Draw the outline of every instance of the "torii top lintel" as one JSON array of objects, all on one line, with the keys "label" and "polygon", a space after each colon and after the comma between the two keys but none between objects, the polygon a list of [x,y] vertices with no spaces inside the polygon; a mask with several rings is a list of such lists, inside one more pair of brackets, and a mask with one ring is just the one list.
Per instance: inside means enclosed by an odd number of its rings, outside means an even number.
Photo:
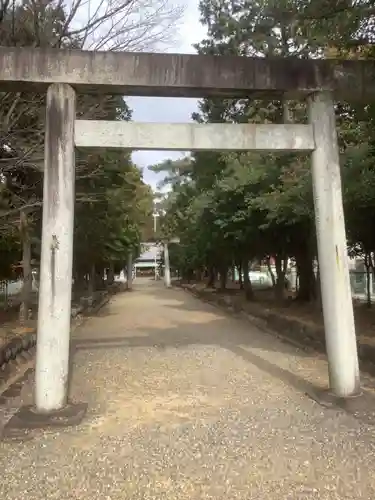
[{"label": "torii top lintel", "polygon": [[0,47],[0,90],[23,91],[44,91],[51,83],[68,83],[81,93],[91,93],[175,97],[202,97],[206,96],[231,97],[245,97],[260,93],[262,97],[274,97],[282,95],[292,98],[299,98],[316,91],[331,90],[337,99],[369,101],[375,99],[375,61],[307,60],[292,58],[252,58],[232,56],[215,56],[172,54],[76,51],[53,49],[14,48]]}]

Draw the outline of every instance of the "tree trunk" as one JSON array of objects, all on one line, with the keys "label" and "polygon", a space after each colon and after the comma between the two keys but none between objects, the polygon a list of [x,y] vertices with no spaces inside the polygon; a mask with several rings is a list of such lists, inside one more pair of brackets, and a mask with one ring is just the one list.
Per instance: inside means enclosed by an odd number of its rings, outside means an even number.
[{"label": "tree trunk", "polygon": [[107,278],[107,282],[110,286],[111,285],[114,283],[115,276],[114,267],[114,263],[110,261],[109,266]]},{"label": "tree trunk", "polygon": [[31,307],[32,285],[32,276],[31,253],[31,245],[30,232],[28,224],[27,214],[23,211],[20,212],[20,231],[22,242],[22,258],[23,284],[21,294],[22,299],[19,312],[19,323],[24,326],[30,318],[29,312]]},{"label": "tree trunk", "polygon": [[302,253],[296,257],[297,270],[299,279],[299,285],[296,300],[306,302],[311,301],[314,296],[315,280],[313,269],[313,258],[309,252],[304,252],[306,253]]},{"label": "tree trunk", "polygon": [[297,248],[296,261],[297,271],[299,282],[298,292],[296,296],[296,300],[306,302],[308,302],[317,298],[317,280],[314,271],[314,261],[317,253],[316,236],[314,228],[306,226],[306,227],[301,228],[301,234],[300,234]]},{"label": "tree trunk", "polygon": [[241,290],[245,289],[244,288],[243,278],[242,273],[242,266],[240,262],[237,267],[237,268],[239,275],[239,285]]},{"label": "tree trunk", "polygon": [[195,271],[196,279],[196,281],[200,283],[202,280],[202,269],[200,268]]},{"label": "tree trunk", "polygon": [[88,295],[92,302],[92,300],[94,296],[95,291],[96,273],[96,269],[95,264],[92,264],[90,272],[89,280],[88,285]]},{"label": "tree trunk", "polygon": [[317,267],[317,274],[315,282],[315,298],[318,304],[319,303],[321,307],[322,305],[321,288],[320,275],[320,267],[318,262]]},{"label": "tree trunk", "polygon": [[366,287],[367,307],[371,308],[372,303],[371,302],[371,263],[370,259],[371,259],[370,255],[366,251],[364,261],[366,272]]},{"label": "tree trunk", "polygon": [[271,267],[270,261],[270,257],[268,257],[267,256],[266,261],[267,268],[271,278],[273,287],[277,286],[276,285],[276,280],[275,276]]},{"label": "tree trunk", "polygon": [[216,274],[214,267],[212,266],[210,266],[208,270],[208,278],[207,287],[210,288],[215,288]]},{"label": "tree trunk", "polygon": [[255,298],[253,289],[251,281],[249,275],[249,263],[247,259],[245,259],[242,264],[242,268],[244,277],[244,284],[245,296],[246,300],[251,301]]},{"label": "tree trunk", "polygon": [[76,270],[74,273],[74,286],[73,291],[74,295],[74,299],[78,299],[85,291],[87,287],[87,282],[86,277],[84,272]]},{"label": "tree trunk", "polygon": [[226,266],[222,266],[220,270],[220,291],[223,292],[226,290],[227,281],[228,273],[228,269]]},{"label": "tree trunk", "polygon": [[275,263],[277,278],[276,276],[275,295],[276,299],[280,301],[283,300],[284,296],[285,284],[285,273],[286,269],[285,264],[286,259],[283,259],[281,255],[276,255],[275,259]]},{"label": "tree trunk", "polygon": [[100,269],[96,269],[95,285],[97,290],[103,290],[106,288],[106,284],[104,278],[104,268],[101,267]]}]

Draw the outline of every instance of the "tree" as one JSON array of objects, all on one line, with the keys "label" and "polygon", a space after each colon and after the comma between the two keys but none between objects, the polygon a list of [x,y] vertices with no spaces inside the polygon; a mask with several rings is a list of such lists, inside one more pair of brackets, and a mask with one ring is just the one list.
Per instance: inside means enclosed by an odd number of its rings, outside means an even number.
[{"label": "tree", "polygon": [[96,176],[89,176],[88,181],[84,178],[76,184],[86,191],[87,203],[77,203],[75,226],[75,237],[76,245],[74,255],[75,259],[74,270],[77,283],[85,284],[85,278],[91,273],[91,286],[94,282],[94,276],[100,275],[103,279],[104,269],[119,270],[124,268],[128,251],[131,250],[133,254],[137,253],[140,247],[142,226],[146,223],[152,204],[152,199],[148,188],[143,184],[139,170],[131,162],[129,155],[121,152],[107,152],[102,154],[90,155],[88,164],[98,172]]},{"label": "tree", "polygon": [[[23,46],[104,50],[145,50],[168,43],[175,34],[182,9],[169,4],[168,0],[119,0],[101,1],[92,10],[84,0],[75,0],[68,5],[61,1],[24,0],[20,3],[2,2],[0,12],[0,41],[3,46]],[[45,96],[29,92],[14,94],[10,92],[0,94],[1,141],[0,145],[1,165],[0,169],[1,195],[0,227],[12,238],[15,226],[19,231],[23,252],[23,265],[24,287],[22,312],[29,309],[31,286],[31,257],[39,252],[39,241],[34,235],[40,236],[41,215]],[[101,99],[78,95],[78,115],[83,118],[129,119],[130,115],[121,97],[105,96]],[[97,165],[90,170],[85,168],[87,161],[83,159],[77,166],[77,177],[81,178],[89,173],[96,175]],[[79,201],[88,202],[84,195]]]},{"label": "tree", "polygon": [[[189,278],[207,269],[211,284],[219,270],[223,288],[228,268],[233,265],[244,271],[246,294],[250,300],[254,296],[248,278],[248,269],[253,262],[274,259],[276,266],[275,291],[278,298],[282,296],[287,261],[296,261],[299,278],[298,299],[306,301],[319,298],[317,285],[319,277],[314,268],[317,251],[309,158],[302,154],[236,154],[198,153],[191,156],[188,174],[179,178],[178,173],[168,161],[163,167],[174,174],[166,179],[171,184],[163,230],[180,235],[181,244],[176,258],[180,267]],[[201,20],[207,28],[207,37],[195,47],[202,54],[277,57],[293,56],[298,57],[373,57],[373,26],[374,2],[367,1],[349,2],[319,2],[261,0],[255,2],[202,0],[200,4]],[[338,102],[336,108],[340,147],[342,155],[345,209],[350,249],[365,254],[370,267],[375,249],[371,229],[375,220],[372,202],[375,198],[374,181],[374,108],[372,104],[360,107]],[[284,120],[305,123],[306,109],[303,103],[290,102],[283,99],[273,101],[251,97],[247,99],[203,99],[199,105],[199,112],[192,117],[198,122],[261,123],[280,123]]]}]

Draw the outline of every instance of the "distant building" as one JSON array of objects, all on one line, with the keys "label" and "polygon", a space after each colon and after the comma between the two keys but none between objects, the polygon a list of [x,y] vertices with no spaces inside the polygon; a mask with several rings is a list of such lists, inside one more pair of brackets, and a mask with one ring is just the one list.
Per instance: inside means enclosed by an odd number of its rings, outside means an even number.
[{"label": "distant building", "polygon": [[141,254],[134,264],[134,276],[153,276],[158,275],[160,267],[162,256],[162,250],[161,246],[155,243],[142,243],[143,252]]}]

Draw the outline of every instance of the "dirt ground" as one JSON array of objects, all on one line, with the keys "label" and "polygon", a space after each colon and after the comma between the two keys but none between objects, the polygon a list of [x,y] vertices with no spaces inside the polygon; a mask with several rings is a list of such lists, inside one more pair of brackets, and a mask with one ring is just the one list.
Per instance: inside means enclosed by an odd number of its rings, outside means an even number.
[{"label": "dirt ground", "polygon": [[[57,431],[35,431],[28,441],[0,443],[1,493],[8,500],[76,499],[145,500],[239,499],[286,500],[318,499],[333,500],[375,498],[375,428],[366,421],[342,411],[323,408],[306,395],[306,386],[327,386],[327,365],[324,356],[315,356],[281,341],[246,322],[228,315],[181,290],[166,290],[161,283],[135,281],[134,292],[116,295],[98,317],[89,318],[74,334],[74,363],[70,387],[72,400],[88,402],[88,413],[81,426]],[[33,381],[31,377],[9,412],[32,400]],[[366,385],[374,390],[375,381],[367,378]]]},{"label": "dirt ground", "polygon": [[18,320],[18,311],[14,310],[6,311],[0,311],[0,347],[5,344],[12,338],[16,335],[21,335],[35,329],[37,323],[36,319],[29,320],[25,326],[21,327]]}]

